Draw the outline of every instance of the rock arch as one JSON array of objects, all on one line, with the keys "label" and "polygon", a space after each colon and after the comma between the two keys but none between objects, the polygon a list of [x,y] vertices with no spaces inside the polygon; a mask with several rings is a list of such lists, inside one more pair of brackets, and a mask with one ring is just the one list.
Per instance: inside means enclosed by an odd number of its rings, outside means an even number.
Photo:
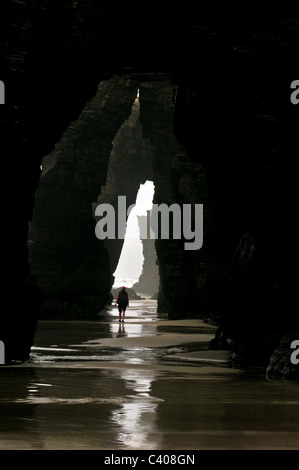
[{"label": "rock arch", "polygon": [[[97,204],[108,203],[117,208],[118,195],[126,195],[127,207],[135,201],[140,183],[152,178],[155,186],[155,202],[170,204],[177,202],[193,202],[199,198],[194,193],[194,178],[200,172],[203,195],[206,187],[204,171],[200,164],[193,162],[173,133],[174,93],[175,85],[167,75],[159,74],[155,76],[130,77],[118,76],[100,83],[97,94],[85,107],[77,120],[71,124],[53,151],[43,159],[43,169],[39,186],[36,193],[34,215],[29,232],[29,257],[32,280],[42,292],[43,308],[47,315],[80,318],[88,313],[95,316],[108,300],[113,282],[112,273],[115,271],[124,240],[97,240],[94,231],[94,209]],[[156,240],[156,247],[160,268],[161,288],[158,297],[158,310],[183,317],[185,312],[192,313],[194,305],[191,299],[193,286],[185,272],[197,265],[198,253],[191,255],[185,252],[181,240]],[[140,89],[140,97],[136,98],[136,89]]]}]

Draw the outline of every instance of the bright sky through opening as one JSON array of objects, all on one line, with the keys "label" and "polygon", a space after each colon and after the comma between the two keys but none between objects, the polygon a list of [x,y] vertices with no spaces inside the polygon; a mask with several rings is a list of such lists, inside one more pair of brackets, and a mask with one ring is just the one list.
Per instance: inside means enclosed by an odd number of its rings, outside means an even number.
[{"label": "bright sky through opening", "polygon": [[[139,229],[137,216],[147,215],[147,211],[152,208],[154,192],[154,184],[150,181],[146,181],[145,184],[141,184],[137,196],[135,206],[130,213],[127,223],[127,228],[122,251],[117,268],[114,274],[115,278],[115,285],[122,281],[129,280],[137,281],[141,275],[143,262],[142,243],[139,237]],[[129,288],[128,282],[126,283]]]}]

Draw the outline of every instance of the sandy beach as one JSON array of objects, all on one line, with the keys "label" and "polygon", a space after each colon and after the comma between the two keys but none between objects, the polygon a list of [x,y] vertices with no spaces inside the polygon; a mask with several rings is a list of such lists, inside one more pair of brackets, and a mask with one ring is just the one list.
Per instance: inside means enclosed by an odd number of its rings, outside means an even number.
[{"label": "sandy beach", "polygon": [[117,310],[114,306],[100,313],[98,322],[73,322],[39,321],[30,359],[27,363],[1,367],[0,419],[0,450],[113,450],[117,451],[140,450],[179,450],[294,449],[299,447],[298,384],[268,381],[262,371],[233,368],[227,351],[210,351],[208,346],[217,328],[195,319],[170,320],[157,318],[155,301],[134,301],[128,310],[125,323],[119,323]]}]

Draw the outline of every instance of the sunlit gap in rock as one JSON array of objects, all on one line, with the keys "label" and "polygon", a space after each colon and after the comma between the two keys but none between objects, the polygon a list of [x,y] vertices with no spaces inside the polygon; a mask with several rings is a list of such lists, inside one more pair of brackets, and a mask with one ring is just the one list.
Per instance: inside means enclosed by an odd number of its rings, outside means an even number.
[{"label": "sunlit gap in rock", "polygon": [[146,181],[145,184],[140,184],[136,199],[136,203],[129,216],[127,222],[127,226],[126,233],[122,250],[116,270],[114,273],[115,280],[114,287],[119,287],[121,284],[130,287],[138,281],[142,273],[145,259],[144,256],[143,244],[140,239],[139,222],[141,216],[146,217],[148,212],[152,208],[154,192],[154,185],[152,181]]}]

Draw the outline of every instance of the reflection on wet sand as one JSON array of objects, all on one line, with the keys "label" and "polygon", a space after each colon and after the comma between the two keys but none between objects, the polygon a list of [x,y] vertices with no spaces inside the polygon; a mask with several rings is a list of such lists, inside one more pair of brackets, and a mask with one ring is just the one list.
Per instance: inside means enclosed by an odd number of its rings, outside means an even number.
[{"label": "reflection on wet sand", "polygon": [[[128,391],[132,390],[133,394],[132,401],[123,403],[120,408],[112,412],[111,422],[117,424],[118,430],[117,439],[121,447],[127,449],[159,449],[159,441],[157,441],[156,415],[157,405],[156,401],[160,401],[151,396],[151,385],[155,377],[154,371],[149,371],[141,375],[139,370],[125,370],[120,374],[126,384]],[[155,434],[153,438],[151,436]]]},{"label": "reflection on wet sand", "polygon": [[[141,376],[140,370],[124,369],[120,371],[120,375],[124,382],[128,393],[127,397],[133,400],[122,403],[119,409],[112,411],[111,420],[112,425],[117,425],[118,430],[118,434],[116,438],[122,448],[127,449],[157,449],[159,444],[155,439],[151,439],[151,434],[156,431],[155,424],[157,403],[155,403],[155,398],[151,397],[151,385],[155,378],[155,371],[145,371]],[[119,323],[118,329],[115,335],[115,324],[111,322],[111,334],[116,338],[122,338],[128,336],[126,329],[127,322],[129,321],[128,328],[130,336],[143,336],[142,331],[145,325],[141,323],[134,323],[131,314],[127,315],[125,323]],[[136,357],[139,351],[135,349],[134,357],[127,358],[127,362],[134,364],[140,364],[144,363],[144,359]],[[138,303],[135,307],[135,311],[139,314]],[[156,317],[154,311],[154,318]]]},{"label": "reflection on wet sand", "polygon": [[118,324],[118,312],[113,308],[101,313],[98,322],[40,322],[29,363],[0,367],[0,449],[110,449],[115,450],[214,449],[299,449],[299,383],[290,381],[268,381],[263,371],[235,369],[227,361],[227,352],[208,352],[207,344],[214,332],[213,328],[198,320],[165,321],[157,318],[154,301],[138,302],[129,309],[125,324]]}]

